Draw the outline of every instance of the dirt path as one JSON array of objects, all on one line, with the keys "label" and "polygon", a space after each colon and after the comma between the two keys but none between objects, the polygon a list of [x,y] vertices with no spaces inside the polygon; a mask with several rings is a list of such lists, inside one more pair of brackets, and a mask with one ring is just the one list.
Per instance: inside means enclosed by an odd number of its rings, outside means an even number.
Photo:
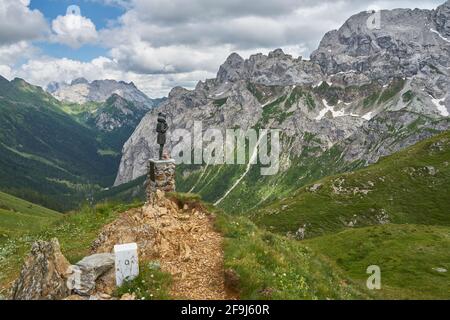
[{"label": "dirt path", "polygon": [[174,201],[166,199],[160,194],[154,204],[146,206],[140,209],[135,209],[122,214],[120,218],[105,227],[93,245],[92,251],[97,253],[104,252],[110,252],[115,244],[137,242],[139,249],[139,257],[141,261],[160,261],[162,271],[169,272],[173,277],[173,284],[170,295],[175,299],[208,300],[238,299],[235,295],[227,292],[224,279],[223,252],[223,238],[214,228],[214,217],[199,205],[186,205],[182,208]]}]

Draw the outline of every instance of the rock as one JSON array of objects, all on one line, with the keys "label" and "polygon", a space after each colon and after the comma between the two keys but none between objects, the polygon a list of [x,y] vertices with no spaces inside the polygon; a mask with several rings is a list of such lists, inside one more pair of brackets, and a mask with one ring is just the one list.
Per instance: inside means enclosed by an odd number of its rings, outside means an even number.
[{"label": "rock", "polygon": [[78,295],[72,295],[62,300],[75,301],[81,301],[86,300],[89,298]]},{"label": "rock", "polygon": [[96,282],[98,278],[113,268],[115,263],[114,254],[102,253],[104,254],[96,254],[85,258],[70,268],[71,274],[68,280],[68,284],[69,288],[78,294],[88,296],[92,294],[96,287]]},{"label": "rock", "polygon": [[[443,39],[450,29],[448,21],[449,17],[448,5],[439,7],[436,14],[429,10],[422,10],[400,9],[382,11],[382,30],[367,28],[367,22],[373,14],[372,12],[362,12],[350,17],[341,28],[327,33],[322,40],[319,47],[311,56],[311,60],[321,65],[323,71],[328,74],[348,73],[353,70],[356,74],[362,74],[371,79],[381,79],[386,80],[395,77],[408,77],[417,74],[426,63],[439,65],[443,60],[439,57],[444,54],[447,43],[432,31],[441,32]],[[437,21],[437,26],[430,22],[434,17]],[[421,50],[428,46],[431,50]],[[397,27],[401,25],[401,30]]]},{"label": "rock", "polygon": [[358,223],[358,219],[357,215],[354,215],[352,219],[353,220],[350,220],[347,224],[346,222],[346,226],[350,228],[354,228]]},{"label": "rock", "polygon": [[217,75],[217,79],[220,83],[224,83],[227,81],[232,81],[230,82],[236,81],[240,79],[244,76],[246,71],[244,64],[244,60],[241,56],[236,53],[232,53],[225,62],[220,68]]},{"label": "rock", "polygon": [[436,11],[435,12],[434,19],[436,23],[437,27],[437,31],[438,31],[445,37],[450,37],[450,2],[446,1],[445,3],[438,7]]},{"label": "rock", "polygon": [[160,198],[161,196],[156,194],[158,191],[163,193],[168,192],[175,192],[176,189],[175,184],[175,160],[170,159],[168,160],[155,160],[151,159],[149,163],[147,180],[146,184],[147,188],[147,203],[153,203],[156,198]]},{"label": "rock", "polygon": [[312,187],[311,186],[309,190],[311,191],[309,192],[315,192],[319,190],[322,186],[322,184],[320,183],[316,184],[315,183]]},{"label": "rock", "polygon": [[427,170],[429,175],[434,176],[437,174],[437,171],[435,167],[431,166],[427,166],[426,168]]},{"label": "rock", "polygon": [[295,239],[300,240],[304,240],[306,235],[306,225],[303,225],[305,226],[299,228],[296,232],[295,235]]},{"label": "rock", "polygon": [[96,282],[96,290],[97,292],[101,292],[104,294],[112,295],[113,294],[115,289],[116,289],[116,282],[115,269],[113,268],[98,278]]},{"label": "rock", "polygon": [[100,293],[99,295],[101,299],[108,300],[110,300],[112,298],[111,295],[103,293]]},{"label": "rock", "polygon": [[58,300],[66,298],[70,295],[70,291],[66,284],[67,278],[67,274],[70,264],[62,254],[60,250],[60,246],[57,238],[50,241],[38,241],[33,244],[30,253],[26,259],[21,271],[19,278],[14,283],[12,291],[12,300]]},{"label": "rock", "polygon": [[161,270],[161,265],[159,261],[152,261],[148,263],[148,268],[151,270],[157,271]]},{"label": "rock", "polygon": [[125,300],[123,301],[129,300],[127,301],[132,300],[136,300],[136,295],[134,293],[132,294],[127,293],[123,295],[120,300]]},{"label": "rock", "polygon": [[85,299],[96,301],[103,300],[112,300],[112,299],[111,295],[106,294],[102,293],[98,293],[93,295],[92,295]]}]

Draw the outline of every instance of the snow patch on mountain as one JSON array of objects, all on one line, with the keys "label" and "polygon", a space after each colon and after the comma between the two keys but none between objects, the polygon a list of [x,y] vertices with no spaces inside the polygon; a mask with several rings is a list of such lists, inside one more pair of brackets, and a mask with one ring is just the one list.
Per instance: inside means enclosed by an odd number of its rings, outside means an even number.
[{"label": "snow patch on mountain", "polygon": [[436,34],[443,40],[449,43],[450,43],[450,40],[449,39],[445,37],[440,33],[436,30],[432,29],[430,29],[430,31]]},{"label": "snow patch on mountain", "polygon": [[[343,108],[339,110],[335,110],[335,106],[328,105],[327,101],[323,98],[322,102],[325,106],[325,108],[320,111],[318,116],[314,119],[318,121],[319,121],[323,119],[329,111],[330,112],[331,112],[333,118],[335,118],[347,116],[356,117],[361,117],[357,114],[351,113],[347,113],[345,112],[345,108]],[[339,100],[337,104],[339,105],[342,102]],[[367,118],[362,117],[365,119]],[[369,120],[371,119],[366,119]]]},{"label": "snow patch on mountain", "polygon": [[447,117],[450,115],[445,105],[445,103],[446,97],[445,97],[441,99],[437,99],[433,98],[432,101],[433,103],[436,107],[439,112],[443,117]]}]

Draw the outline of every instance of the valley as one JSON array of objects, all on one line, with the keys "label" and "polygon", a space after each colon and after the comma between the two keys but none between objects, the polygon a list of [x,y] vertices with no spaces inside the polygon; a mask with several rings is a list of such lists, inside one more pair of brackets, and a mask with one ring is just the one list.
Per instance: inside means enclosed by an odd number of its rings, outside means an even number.
[{"label": "valley", "polygon": [[0,77],[0,135],[1,139],[0,176],[0,189],[6,192],[63,212],[79,207],[79,203],[92,203],[95,194],[110,186],[115,176],[123,143],[128,139],[140,119],[145,115],[146,107],[138,107],[114,93],[104,102],[91,102],[81,105],[66,101],[59,101],[39,87],[33,86],[20,79],[16,79],[10,82]]}]

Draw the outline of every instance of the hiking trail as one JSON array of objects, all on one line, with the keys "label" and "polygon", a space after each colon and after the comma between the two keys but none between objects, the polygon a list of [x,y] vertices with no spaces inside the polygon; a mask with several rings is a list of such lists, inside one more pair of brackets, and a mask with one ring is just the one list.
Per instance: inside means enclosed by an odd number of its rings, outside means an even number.
[{"label": "hiking trail", "polygon": [[[170,273],[173,279],[173,283],[170,291],[171,298],[176,299],[201,300],[231,300],[238,299],[237,295],[229,292],[226,288],[224,274],[223,237],[214,227],[214,215],[210,214],[200,203],[196,202],[181,204],[175,199],[166,199],[162,192],[158,191],[153,204],[148,204],[141,208],[133,209],[123,213],[118,219],[103,228],[92,246],[92,253],[111,253],[114,245],[134,242],[138,244],[140,262],[159,261],[162,271]],[[99,290],[109,294],[114,286],[112,273],[109,277],[104,277],[103,284],[99,284]]]}]

